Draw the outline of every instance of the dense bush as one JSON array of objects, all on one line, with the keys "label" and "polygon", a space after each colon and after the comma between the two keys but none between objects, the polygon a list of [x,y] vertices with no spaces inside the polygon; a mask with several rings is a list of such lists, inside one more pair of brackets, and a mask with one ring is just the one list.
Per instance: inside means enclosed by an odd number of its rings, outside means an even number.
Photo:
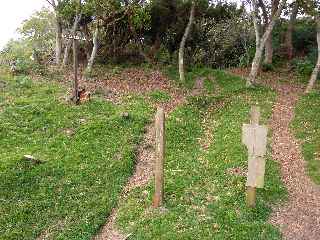
[{"label": "dense bush", "polygon": [[304,19],[299,19],[295,25],[295,28],[293,34],[293,44],[297,55],[302,56],[308,55],[315,48],[317,43],[316,40],[316,29],[314,20],[309,18],[302,18]]},{"label": "dense bush", "polygon": [[314,65],[309,59],[305,58],[301,59],[294,59],[290,62],[295,71],[296,70],[297,73],[303,77],[307,77],[311,75],[312,71],[313,71]]}]

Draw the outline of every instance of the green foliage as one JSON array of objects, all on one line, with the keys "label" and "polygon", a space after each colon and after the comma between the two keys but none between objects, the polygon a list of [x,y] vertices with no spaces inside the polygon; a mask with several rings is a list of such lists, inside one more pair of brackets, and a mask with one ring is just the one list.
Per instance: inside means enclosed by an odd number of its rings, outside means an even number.
[{"label": "green foliage", "polygon": [[44,60],[48,60],[48,57],[52,54],[55,42],[55,28],[54,19],[55,17],[53,12],[45,8],[35,13],[22,23],[22,26],[18,30],[22,37],[23,41],[27,42],[28,46],[33,52],[36,61],[39,62]]},{"label": "green foliage", "polygon": [[6,63],[7,65],[14,64],[16,65],[16,72],[19,74],[27,74],[31,72],[41,75],[45,74],[45,66],[52,58],[55,41],[54,14],[45,8],[35,13],[28,19],[24,21],[18,31],[21,35],[21,38],[17,40],[10,40],[1,52],[0,55],[0,61]]},{"label": "green foliage", "polygon": [[[116,205],[119,195],[134,169],[135,147],[150,116],[150,109],[141,98],[132,97],[119,106],[95,98],[89,103],[79,106],[70,105],[61,100],[64,93],[57,85],[50,83],[33,83],[28,77],[19,76],[14,79],[9,78],[5,75],[1,75],[1,81],[5,81],[6,85],[5,91],[0,93],[0,187],[1,191],[0,204],[0,239],[35,239],[40,236],[53,239],[91,239],[105,222],[106,217]],[[35,164],[22,159],[27,153],[44,162],[40,164]],[[124,110],[129,112],[130,119],[124,119],[121,114]]]},{"label": "green foliage", "polygon": [[307,59],[293,59],[291,62],[292,67],[293,67],[300,76],[305,77],[310,77],[311,74],[314,68],[314,64],[310,61]]},{"label": "green foliage", "polygon": [[29,74],[32,66],[32,62],[31,61],[27,59],[22,59],[20,58],[15,61],[16,71],[19,74]]},{"label": "green foliage", "polygon": [[250,42],[252,43],[245,44],[245,52],[241,55],[239,57],[239,67],[249,67],[252,62],[254,58],[255,52],[255,46],[253,45],[253,41]]},{"label": "green foliage", "polygon": [[[245,12],[237,11],[235,7],[231,4],[227,7],[233,10],[233,15],[227,15],[222,19],[218,20],[214,15],[212,18],[202,18],[197,23],[189,44],[193,47],[192,51],[195,53],[188,53],[191,59],[190,64],[198,64],[217,68],[219,67],[224,68],[232,66],[238,66],[240,62],[240,57],[244,55],[248,56],[250,48],[254,40],[250,31],[251,29],[251,23],[249,17]],[[217,8],[221,9],[218,4]]]},{"label": "green foliage", "polygon": [[276,70],[275,69],[275,68],[273,64],[271,64],[263,63],[262,66],[262,71],[267,72]]},{"label": "green foliage", "polygon": [[151,18],[150,14],[150,10],[151,9],[147,8],[136,7],[134,11],[134,13],[132,17],[133,19],[133,25],[134,25],[136,29],[141,31],[141,29],[148,30],[150,29]]},{"label": "green foliage", "polygon": [[301,97],[296,107],[295,112],[295,118],[292,124],[293,129],[297,138],[301,140],[302,146],[302,150],[304,158],[307,163],[307,171],[308,173],[316,184],[320,184],[320,160],[319,162],[320,147],[319,142],[320,144],[320,121],[319,117],[320,111],[319,107],[320,101],[320,97],[318,92],[314,92],[307,95]]},{"label": "green foliage", "polygon": [[32,79],[31,81],[30,77],[24,75],[21,75],[14,77],[15,83],[16,81],[16,86],[19,88],[31,88],[32,86]]},{"label": "green foliage", "polygon": [[309,51],[316,47],[316,32],[315,23],[312,19],[308,18],[304,18],[306,19],[301,19],[296,22],[293,34],[293,44],[295,51],[301,55],[306,55],[310,52]]},{"label": "green foliage", "polygon": [[156,91],[152,91],[149,95],[149,97],[150,97],[152,101],[157,102],[168,102],[171,98],[171,96],[167,93],[164,91],[158,90],[154,90]]},{"label": "green foliage", "polygon": [[19,59],[22,63],[24,66],[29,60],[30,62],[30,58],[32,55],[32,50],[27,42],[22,40],[10,40],[8,43],[1,52],[0,55],[1,60],[9,65],[11,63]]}]

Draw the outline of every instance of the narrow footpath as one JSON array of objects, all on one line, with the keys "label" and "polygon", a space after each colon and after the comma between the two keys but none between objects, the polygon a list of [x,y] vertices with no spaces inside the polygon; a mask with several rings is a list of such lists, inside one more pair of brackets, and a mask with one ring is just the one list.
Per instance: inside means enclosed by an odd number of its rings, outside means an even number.
[{"label": "narrow footpath", "polygon": [[305,162],[302,155],[299,143],[291,132],[290,127],[290,123],[294,117],[294,108],[301,92],[300,88],[287,84],[283,84],[274,87],[278,94],[278,98],[273,110],[273,114],[271,122],[271,126],[273,133],[272,154],[274,159],[280,163],[282,179],[288,190],[289,196],[288,202],[275,208],[270,220],[271,223],[279,227],[284,239],[295,240],[320,240],[320,186],[314,184],[305,171]]},{"label": "narrow footpath", "polygon": [[[136,158],[136,163],[135,170],[133,174],[129,179],[121,195],[120,200],[126,199],[128,195],[134,188],[143,186],[147,184],[153,175],[153,166],[155,154],[154,149],[154,140],[155,136],[154,123],[152,123],[146,127],[146,130],[141,144],[139,145]],[[125,240],[131,235],[126,235],[121,232],[116,226],[116,221],[118,209],[117,207],[112,210],[111,214],[108,218],[106,224],[102,228],[100,232],[92,240]],[[185,103],[188,96],[193,96],[200,95],[203,89],[203,85],[204,78],[198,78],[195,83],[195,88],[187,95],[176,94],[169,102],[159,105],[165,109],[165,114],[168,115],[179,106]]]}]

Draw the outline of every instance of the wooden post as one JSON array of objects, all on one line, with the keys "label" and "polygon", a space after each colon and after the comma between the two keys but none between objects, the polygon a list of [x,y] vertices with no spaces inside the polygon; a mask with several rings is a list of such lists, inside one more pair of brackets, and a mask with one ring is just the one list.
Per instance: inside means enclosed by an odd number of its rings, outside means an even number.
[{"label": "wooden post", "polygon": [[250,117],[250,123],[254,125],[259,125],[260,115],[260,108],[256,106],[252,106],[251,108]]},{"label": "wooden post", "polygon": [[247,206],[251,208],[254,208],[256,205],[256,189],[257,188],[253,187],[248,186],[247,189],[246,194],[246,198]]},{"label": "wooden post", "polygon": [[[256,206],[256,187],[247,186],[246,198],[247,202],[247,206],[253,208]],[[256,106],[252,106],[251,108],[250,117],[250,123],[253,125],[259,125],[260,115],[260,108]]]},{"label": "wooden post", "polygon": [[77,47],[77,39],[73,38],[73,52],[74,70],[74,102],[77,104],[79,101],[79,89],[78,72],[78,64]]},{"label": "wooden post", "polygon": [[163,202],[164,190],[164,166],[165,144],[165,116],[163,108],[158,108],[156,115],[155,124],[155,130],[156,136],[155,142],[156,144],[155,149],[156,155],[154,168],[155,180],[155,191],[153,201],[153,207],[157,208],[161,206],[162,206]]},{"label": "wooden post", "polygon": [[[87,40],[76,35],[70,36],[68,36],[64,35],[64,38],[69,39],[71,39],[73,44],[73,58],[74,76],[74,87],[71,99],[73,100],[75,104],[79,104],[79,88],[78,69],[78,40],[81,41],[81,40],[85,41]],[[74,34],[76,34],[75,32]]]}]

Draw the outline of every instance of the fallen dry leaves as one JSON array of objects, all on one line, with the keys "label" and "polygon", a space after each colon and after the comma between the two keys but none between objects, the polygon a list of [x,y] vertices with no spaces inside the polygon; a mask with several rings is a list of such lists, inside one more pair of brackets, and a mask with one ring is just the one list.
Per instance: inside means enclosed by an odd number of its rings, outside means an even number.
[{"label": "fallen dry leaves", "polygon": [[279,226],[284,238],[290,239],[316,240],[320,239],[320,187],[314,184],[306,174],[305,169],[305,163],[302,156],[300,146],[290,130],[290,123],[294,116],[294,107],[302,90],[290,84],[273,84],[279,95],[276,103],[273,109],[273,116],[270,124],[273,132],[272,154],[274,159],[280,163],[281,169],[282,179],[288,189],[289,195],[289,201],[283,206],[276,207],[269,221],[273,224]]}]

